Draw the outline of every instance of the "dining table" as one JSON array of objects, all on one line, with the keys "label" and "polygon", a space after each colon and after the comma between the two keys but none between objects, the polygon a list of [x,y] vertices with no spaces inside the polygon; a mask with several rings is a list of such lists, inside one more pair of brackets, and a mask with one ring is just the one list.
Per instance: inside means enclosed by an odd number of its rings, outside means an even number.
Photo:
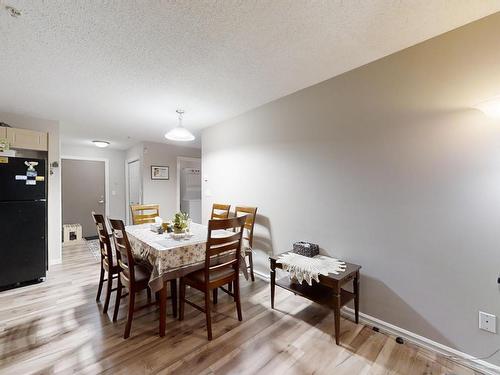
[{"label": "dining table", "polygon": [[[181,238],[170,233],[165,232],[160,234],[152,230],[152,224],[143,224],[126,226],[127,235],[133,254],[137,261],[146,266],[151,270],[149,285],[152,292],[159,292],[160,300],[160,336],[164,336],[165,332],[167,288],[166,287],[167,281],[177,279],[197,270],[204,269],[205,263],[208,226],[191,222],[188,235]],[[243,250],[240,259],[240,269],[248,280],[248,273]],[[235,233],[219,229],[212,234],[216,237],[224,237]]]}]

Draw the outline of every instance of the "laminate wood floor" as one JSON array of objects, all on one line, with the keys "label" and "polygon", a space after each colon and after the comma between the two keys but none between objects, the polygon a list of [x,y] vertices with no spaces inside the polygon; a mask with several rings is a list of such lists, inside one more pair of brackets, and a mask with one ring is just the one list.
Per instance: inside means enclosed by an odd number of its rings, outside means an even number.
[{"label": "laminate wood floor", "polygon": [[[228,295],[220,293],[213,320],[214,340],[209,343],[206,338],[205,319],[203,314],[186,305],[186,315],[183,323],[172,318],[169,304],[166,337],[162,338],[157,335],[159,311],[153,307],[138,312],[132,326],[131,338],[122,339],[127,302],[123,300],[117,324],[111,321],[112,303],[108,315],[102,315],[102,303],[95,303],[99,268],[99,264],[84,244],[64,247],[63,264],[52,267],[46,282],[13,290],[0,292],[0,374],[50,374],[54,373],[113,374],[310,374],[477,374],[471,370],[460,366],[443,357],[409,344],[398,345],[393,338],[344,319],[341,323],[341,346],[336,346],[331,334],[333,326],[333,314],[324,308],[278,288],[276,303],[278,310],[270,310],[269,285],[260,279],[253,283],[242,280],[243,323],[238,322],[234,305]],[[201,300],[201,295],[188,289],[188,298]]]}]

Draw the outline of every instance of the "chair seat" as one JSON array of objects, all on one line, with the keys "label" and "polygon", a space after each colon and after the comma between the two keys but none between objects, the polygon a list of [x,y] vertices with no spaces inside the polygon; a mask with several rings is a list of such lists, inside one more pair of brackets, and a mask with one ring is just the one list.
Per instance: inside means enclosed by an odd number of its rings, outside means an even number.
[{"label": "chair seat", "polygon": [[[209,283],[217,280],[222,279],[235,274],[234,268],[230,267],[222,267],[224,268],[217,269],[210,272],[209,277]],[[197,283],[205,283],[205,271],[202,269],[189,274],[186,277],[186,281],[191,280]]]},{"label": "chair seat", "polygon": [[151,275],[151,272],[145,267],[141,265],[137,264],[136,263],[134,270],[136,283],[144,283],[144,282],[148,283]]}]

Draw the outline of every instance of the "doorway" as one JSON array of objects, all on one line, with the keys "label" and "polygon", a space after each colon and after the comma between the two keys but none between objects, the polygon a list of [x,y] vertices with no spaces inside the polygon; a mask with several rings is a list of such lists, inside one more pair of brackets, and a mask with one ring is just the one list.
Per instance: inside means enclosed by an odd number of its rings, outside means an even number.
[{"label": "doorway", "polygon": [[62,212],[62,218],[63,224],[80,224],[82,227],[82,236],[87,239],[97,238],[95,225],[91,215],[92,211],[106,216],[107,210],[107,188],[106,184],[107,174],[107,164],[105,160],[92,160],[63,157],[61,161]]},{"label": "doorway", "polygon": [[127,201],[128,203],[126,208],[127,216],[127,223],[131,224],[131,218],[130,205],[135,204],[142,204],[142,193],[141,170],[141,164],[139,159],[133,160],[127,161],[126,167],[127,183]]},{"label": "doorway", "polygon": [[193,222],[197,223],[201,223],[201,158],[181,157],[177,157],[177,210],[188,213]]}]

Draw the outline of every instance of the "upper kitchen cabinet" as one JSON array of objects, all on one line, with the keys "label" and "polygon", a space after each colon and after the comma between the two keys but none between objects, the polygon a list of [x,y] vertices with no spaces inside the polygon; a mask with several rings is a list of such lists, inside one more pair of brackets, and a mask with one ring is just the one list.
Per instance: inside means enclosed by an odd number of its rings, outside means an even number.
[{"label": "upper kitchen cabinet", "polygon": [[[9,143],[11,148],[16,149],[25,149],[43,151],[48,151],[48,140],[47,133],[34,131],[25,129],[13,128],[6,128],[6,137]],[[1,136],[1,129],[0,131],[0,138]]]},{"label": "upper kitchen cabinet", "polygon": [[0,127],[0,138],[5,138],[7,137],[7,133],[6,129],[8,129],[4,127]]}]

